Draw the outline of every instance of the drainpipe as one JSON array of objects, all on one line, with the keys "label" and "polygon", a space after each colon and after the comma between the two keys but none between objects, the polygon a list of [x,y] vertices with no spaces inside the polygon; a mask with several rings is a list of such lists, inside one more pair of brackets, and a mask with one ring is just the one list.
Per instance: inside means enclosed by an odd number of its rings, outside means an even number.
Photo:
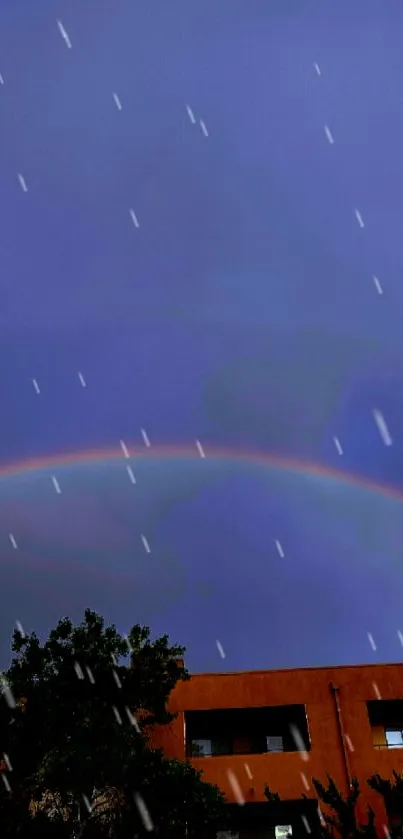
[{"label": "drainpipe", "polygon": [[340,702],[339,689],[333,682],[330,682],[330,689],[333,695],[339,733],[342,749],[344,761],[344,767],[349,790],[351,787],[351,775],[349,761],[349,757],[345,741],[344,728]]}]

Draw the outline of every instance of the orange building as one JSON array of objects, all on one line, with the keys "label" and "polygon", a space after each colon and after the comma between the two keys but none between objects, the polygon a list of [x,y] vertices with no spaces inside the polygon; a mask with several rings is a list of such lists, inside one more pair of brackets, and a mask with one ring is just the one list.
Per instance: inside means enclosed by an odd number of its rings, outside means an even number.
[{"label": "orange building", "polygon": [[[164,749],[167,756],[190,760],[195,767],[202,770],[205,780],[218,785],[232,804],[245,804],[232,809],[237,813],[234,834],[243,839],[254,837],[280,837],[292,829],[292,836],[307,836],[313,823],[318,826],[318,803],[311,781],[313,777],[326,784],[328,773],[341,791],[347,793],[352,776],[358,777],[363,794],[359,817],[369,803],[375,811],[380,835],[384,836],[388,819],[381,797],[368,787],[366,780],[375,772],[388,779],[394,770],[403,773],[403,664],[391,664],[195,675],[187,682],[180,682],[172,693],[169,709],[178,715],[169,727],[156,732],[156,744]],[[264,790],[266,783],[284,802],[273,817],[276,823],[268,826]]]}]

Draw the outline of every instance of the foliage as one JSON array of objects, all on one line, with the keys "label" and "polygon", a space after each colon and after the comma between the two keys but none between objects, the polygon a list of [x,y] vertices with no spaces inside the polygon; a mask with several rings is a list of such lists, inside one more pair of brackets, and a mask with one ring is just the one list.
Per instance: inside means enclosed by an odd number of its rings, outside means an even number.
[{"label": "foliage", "polygon": [[358,824],[356,812],[356,807],[360,794],[360,788],[357,778],[352,778],[350,789],[346,797],[341,794],[332,778],[328,775],[328,784],[326,788],[317,780],[313,779],[313,784],[318,795],[320,801],[330,809],[331,813],[322,815],[327,828],[332,828],[344,839],[349,839],[353,837],[367,837],[376,839],[377,834],[374,823],[375,819],[374,813],[371,807],[367,807],[367,822],[364,824]]},{"label": "foliage", "polygon": [[0,789],[0,832],[2,837],[76,837],[80,839],[123,839],[150,832],[150,818],[154,829],[167,839],[184,836],[186,823],[191,833],[193,823],[206,824],[220,816],[225,804],[218,789],[203,782],[199,774],[189,764],[165,759],[162,753],[151,748],[149,737],[150,726],[167,724],[174,718],[167,711],[167,700],[177,682],[189,678],[186,669],[178,667],[177,659],[185,653],[182,647],[170,646],[167,635],[151,642],[149,628],[135,625],[125,640],[114,625],[105,627],[102,617],[87,609],[83,622],[75,627],[68,618],[61,620],[43,645],[35,633],[25,637],[17,630],[13,637],[14,659],[3,679],[4,701],[0,701],[0,750],[5,756],[2,775],[4,783]]},{"label": "foliage", "polygon": [[[318,832],[325,839],[332,836],[336,833],[342,839],[376,839],[378,834],[375,825],[375,815],[373,809],[368,805],[366,812],[366,822],[358,821],[356,811],[360,793],[360,787],[357,778],[352,778],[349,793],[345,797],[338,789],[333,779],[327,775],[327,787],[314,778],[312,782],[317,794],[320,803],[324,804],[327,810],[324,814],[320,813],[321,826]],[[368,779],[367,784],[383,797],[387,812],[393,814],[392,823],[388,830],[390,839],[403,839],[403,776],[393,771],[393,780],[384,779],[378,774]],[[272,806],[280,800],[278,794],[271,791],[266,784],[264,792],[267,799]],[[305,793],[302,798],[307,800]]]},{"label": "foliage", "polygon": [[368,785],[375,791],[381,795],[384,800],[386,811],[390,814],[391,824],[390,831],[391,839],[403,839],[403,776],[393,770],[392,779],[383,779],[379,774],[375,774],[368,779]]},{"label": "foliage", "polygon": [[264,789],[264,793],[266,798],[269,802],[271,804],[275,804],[280,802],[280,797],[278,793],[273,793],[267,784],[266,784]]}]

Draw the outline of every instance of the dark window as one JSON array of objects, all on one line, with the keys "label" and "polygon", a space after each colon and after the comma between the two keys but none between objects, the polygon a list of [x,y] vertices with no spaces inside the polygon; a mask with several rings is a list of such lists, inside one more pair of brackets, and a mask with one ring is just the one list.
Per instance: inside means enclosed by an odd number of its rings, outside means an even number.
[{"label": "dark window", "polygon": [[265,802],[246,803],[242,808],[237,805],[229,805],[229,815],[230,823],[225,832],[218,831],[215,839],[228,839],[232,836],[241,839],[288,839],[318,839],[320,832],[320,825],[317,807],[317,801],[313,799],[294,801],[288,800],[272,804]]},{"label": "dark window", "polygon": [[[235,754],[257,754],[287,752],[294,752],[301,748],[301,742],[309,751],[310,745],[305,706],[301,705],[262,707],[243,709],[229,709],[185,712],[187,751],[188,757],[205,757]],[[297,743],[295,734],[296,730],[299,734]]]},{"label": "dark window", "polygon": [[372,733],[373,745],[377,748],[403,748],[403,700],[398,699],[396,700],[372,700],[367,703],[368,715]]},{"label": "dark window", "polygon": [[191,739],[191,757],[207,757],[220,754],[227,754],[229,753],[228,749],[230,748],[229,743],[221,739]]}]

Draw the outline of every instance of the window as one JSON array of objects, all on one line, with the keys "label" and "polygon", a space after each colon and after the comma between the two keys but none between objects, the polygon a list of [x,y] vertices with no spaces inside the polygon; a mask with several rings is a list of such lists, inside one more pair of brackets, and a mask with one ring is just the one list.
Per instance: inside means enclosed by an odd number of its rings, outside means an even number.
[{"label": "window", "polygon": [[[228,816],[230,821],[226,826],[231,832],[235,831],[240,839],[318,839],[320,832],[320,828],[317,810],[317,801],[312,799],[288,800],[271,804],[267,802],[247,802],[241,807],[237,804],[228,804]],[[222,835],[222,839],[226,838]]]},{"label": "window", "polygon": [[267,752],[275,753],[284,752],[283,740],[283,736],[266,736]]},{"label": "window", "polygon": [[198,739],[191,741],[191,753],[192,757],[203,757],[212,755],[212,741],[208,739]]},{"label": "window", "polygon": [[195,758],[200,757],[210,757],[214,755],[222,755],[229,754],[229,746],[227,742],[219,739],[202,739],[199,738],[191,740],[190,749],[191,754],[190,756]]},{"label": "window", "polygon": [[276,825],[275,828],[275,839],[287,839],[287,837],[291,837],[292,835],[292,826],[290,825]]},{"label": "window", "polygon": [[185,711],[186,732],[187,740],[186,746],[188,757],[229,755],[234,754],[239,755],[295,752],[299,750],[292,731],[298,730],[309,751],[310,745],[305,706],[300,705],[290,706],[261,706],[257,707],[191,711]]},{"label": "window", "polygon": [[367,702],[369,721],[372,732],[372,739],[374,747],[386,749],[391,748],[403,748],[403,700],[399,699],[395,700],[380,700],[378,699]]},{"label": "window", "polygon": [[385,735],[387,746],[392,748],[395,747],[399,747],[403,748],[403,729],[385,729]]}]

